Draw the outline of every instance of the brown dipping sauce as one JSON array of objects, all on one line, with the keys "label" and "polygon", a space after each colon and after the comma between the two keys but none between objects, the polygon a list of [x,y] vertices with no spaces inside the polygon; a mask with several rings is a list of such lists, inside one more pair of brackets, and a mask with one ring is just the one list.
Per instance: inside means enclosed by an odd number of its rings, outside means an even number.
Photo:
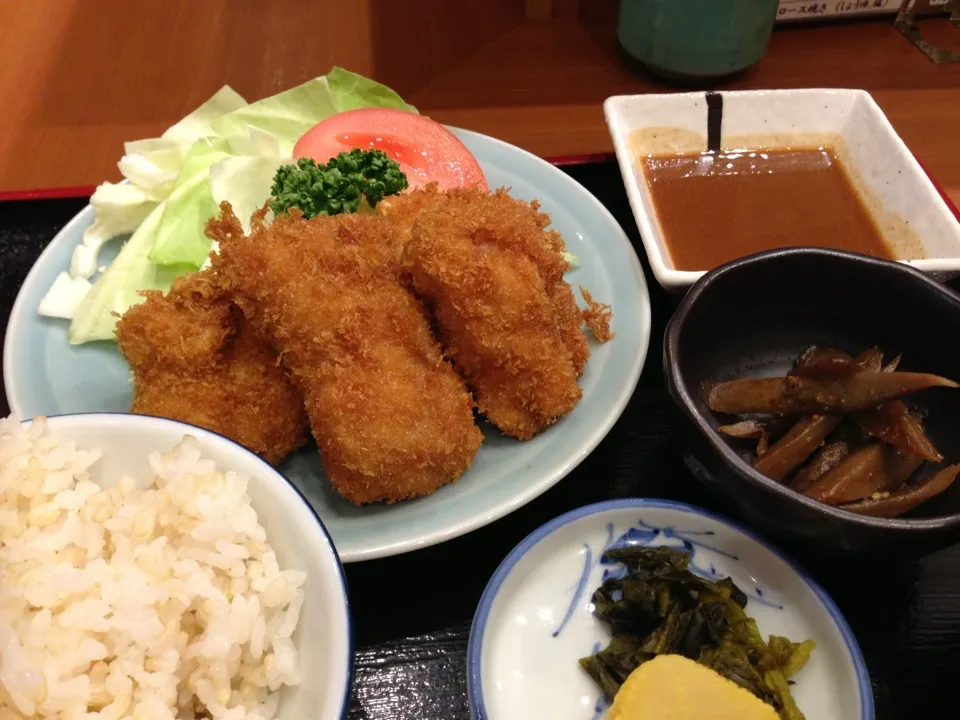
[{"label": "brown dipping sauce", "polygon": [[765,250],[794,246],[815,246],[857,252],[893,260],[894,254],[858,195],[832,148],[826,147],[640,157],[643,171],[650,185],[653,203],[675,270],[708,270],[734,259]]}]

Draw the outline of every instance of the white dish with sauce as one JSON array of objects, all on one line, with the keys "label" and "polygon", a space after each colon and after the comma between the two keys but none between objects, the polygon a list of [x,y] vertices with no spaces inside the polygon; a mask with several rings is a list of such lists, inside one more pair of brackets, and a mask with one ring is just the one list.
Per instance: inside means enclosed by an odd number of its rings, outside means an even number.
[{"label": "white dish with sauce", "polygon": [[[720,139],[721,152],[833,146],[862,205],[868,212],[896,259],[943,278],[960,274],[960,223],[949,205],[867,91],[836,89],[785,90],[721,92],[723,106]],[[686,289],[711,268],[680,269],[674,264],[651,193],[649,180],[642,168],[642,157],[699,153],[707,150],[707,100],[704,92],[609,97],[604,103],[604,110],[624,182],[650,265],[659,283],[667,289]],[[735,228],[718,227],[715,242],[722,242]]]}]

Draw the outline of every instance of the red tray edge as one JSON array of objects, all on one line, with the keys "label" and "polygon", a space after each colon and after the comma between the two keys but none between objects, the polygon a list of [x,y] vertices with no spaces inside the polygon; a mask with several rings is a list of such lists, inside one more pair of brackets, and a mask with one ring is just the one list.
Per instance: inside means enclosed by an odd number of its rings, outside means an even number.
[{"label": "red tray edge", "polygon": [[0,202],[31,200],[62,199],[67,199],[89,197],[93,194],[96,186],[72,186],[41,189],[4,191],[0,192]]}]

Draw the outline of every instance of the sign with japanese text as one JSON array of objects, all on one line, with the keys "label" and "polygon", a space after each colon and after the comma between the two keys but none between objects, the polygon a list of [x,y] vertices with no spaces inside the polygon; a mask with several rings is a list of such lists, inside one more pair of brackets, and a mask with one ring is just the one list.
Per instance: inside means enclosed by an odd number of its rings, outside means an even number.
[{"label": "sign with japanese text", "polygon": [[780,0],[777,21],[807,20],[864,14],[897,13],[903,0]]}]

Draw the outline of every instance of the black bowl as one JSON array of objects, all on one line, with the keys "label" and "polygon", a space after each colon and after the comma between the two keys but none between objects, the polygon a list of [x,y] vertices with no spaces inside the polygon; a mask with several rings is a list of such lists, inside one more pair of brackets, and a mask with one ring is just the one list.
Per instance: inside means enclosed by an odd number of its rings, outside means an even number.
[{"label": "black bowl", "polygon": [[[796,248],[759,253],[727,264],[708,273],[692,287],[668,325],[665,338],[664,367],[669,390],[678,407],[695,428],[688,464],[700,480],[718,493],[731,509],[768,533],[810,551],[916,555],[960,541],[960,482],[901,518],[887,519],[862,516],[814,501],[758,473],[748,464],[748,454],[715,430],[731,416],[715,416],[701,400],[699,389],[703,381],[786,374],[799,354],[810,345],[834,347],[853,353],[877,346],[889,357],[903,353],[900,369],[937,373],[960,381],[960,296],[911,267],[856,254],[812,248]],[[912,395],[909,402],[927,413],[926,430],[948,463],[960,462],[960,390],[936,389]]]}]

